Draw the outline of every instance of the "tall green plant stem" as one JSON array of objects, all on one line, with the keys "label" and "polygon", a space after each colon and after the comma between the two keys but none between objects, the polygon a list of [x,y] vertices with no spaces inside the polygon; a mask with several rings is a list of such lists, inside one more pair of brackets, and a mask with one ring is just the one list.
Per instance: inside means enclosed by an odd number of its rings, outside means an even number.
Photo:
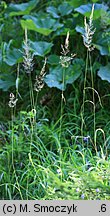
[{"label": "tall green plant stem", "polygon": [[16,185],[17,184],[21,199],[23,200],[23,197],[21,192],[20,187],[18,180],[18,177],[17,176],[15,167],[14,162],[14,117],[15,111],[12,107],[11,109],[11,120],[12,134],[11,138],[12,146],[12,166],[16,181]]},{"label": "tall green plant stem", "polygon": [[[32,83],[31,72],[29,75],[29,86],[30,98],[30,102],[31,112],[35,109],[34,98],[33,88]],[[30,143],[29,154],[31,155],[32,150],[33,138],[34,126],[30,115],[31,132],[30,139]],[[30,160],[28,166],[27,182],[27,186],[26,193],[27,199],[28,201],[28,197],[29,185],[29,174]]]},{"label": "tall green plant stem", "polygon": [[32,83],[31,72],[29,75],[29,84],[30,98],[31,110],[35,108],[34,100],[34,96]]},{"label": "tall green plant stem", "polygon": [[87,48],[86,64],[85,70],[84,83],[83,96],[83,101],[82,108],[82,112],[81,113],[82,117],[81,130],[81,135],[83,138],[84,134],[84,114],[85,108],[84,110],[85,103],[86,89],[87,75],[88,68],[89,58],[89,52]]},{"label": "tall green plant stem", "polygon": [[91,79],[92,89],[92,93],[93,107],[93,119],[94,117],[93,121],[94,127],[93,125],[94,139],[94,145],[96,153],[97,153],[97,149],[95,136],[96,130],[96,122],[95,109],[96,109],[95,106],[95,98],[94,83],[94,76],[92,66],[91,54],[89,51],[89,59],[90,65]]},{"label": "tall green plant stem", "polygon": [[63,68],[62,81],[62,86],[61,99],[61,110],[60,123],[60,137],[59,137],[61,141],[62,126],[63,112],[63,105],[65,101],[64,94],[64,88],[63,90],[65,83],[65,67]]},{"label": "tall green plant stem", "polygon": [[60,116],[61,114],[60,119],[60,126],[59,141],[59,149],[60,163],[60,169],[61,167],[62,154],[61,141],[62,131],[62,127],[63,113],[63,106],[65,101],[64,94],[65,79],[65,67],[63,67],[62,81],[62,85],[61,100],[61,111]]}]

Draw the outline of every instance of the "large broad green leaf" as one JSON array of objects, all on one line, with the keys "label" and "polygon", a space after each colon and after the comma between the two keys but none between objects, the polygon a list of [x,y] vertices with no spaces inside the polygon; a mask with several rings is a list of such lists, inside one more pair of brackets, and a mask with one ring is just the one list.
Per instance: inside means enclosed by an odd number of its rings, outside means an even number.
[{"label": "large broad green leaf", "polygon": [[[83,15],[88,17],[89,19],[92,9],[92,4],[85,4],[87,5],[82,5],[74,10],[82,14]],[[94,7],[94,16],[93,14],[94,19],[96,19],[100,17],[102,12],[102,11],[106,11],[108,8],[106,5],[102,4],[100,4],[96,3]]]},{"label": "large broad green leaf", "polygon": [[40,19],[41,18],[37,18],[32,16],[25,16],[23,17],[27,20],[21,20],[22,29],[23,28],[25,29],[26,28],[30,30],[33,30],[46,36],[48,36],[52,31],[56,31],[57,29],[62,27],[64,25],[62,24],[61,24],[56,20],[48,17]]},{"label": "large broad green leaf", "polygon": [[15,81],[13,77],[14,76],[12,76],[8,74],[9,75],[6,75],[0,76],[0,89],[3,89],[1,90],[6,91],[11,87],[15,85]]},{"label": "large broad green leaf", "polygon": [[[55,87],[59,89],[64,91],[66,88],[67,84],[71,84],[80,76],[81,72],[81,68],[80,64],[74,63],[74,64],[69,66],[69,67],[65,69],[64,67],[63,69],[61,65],[60,65],[54,68],[50,68],[49,74],[47,76],[46,74],[45,80],[46,84],[51,88],[51,87]],[[63,75],[64,77],[64,83],[63,80]]]},{"label": "large broad green leaf", "polygon": [[55,6],[50,6],[47,8],[47,12],[51,14],[54,18],[59,18],[60,16],[64,16],[70,14],[71,13],[73,9],[67,2],[64,2],[58,6],[58,8],[53,7]]},{"label": "large broad green leaf", "polygon": [[43,57],[51,51],[51,47],[54,45],[51,43],[49,43],[44,41],[34,42],[30,41],[30,46],[32,50],[34,55],[42,56]]},{"label": "large broad green leaf", "polygon": [[22,15],[29,14],[31,10],[35,8],[39,1],[40,0],[32,0],[27,3],[15,4],[11,3],[9,6],[9,9],[7,9],[11,12],[8,14],[11,16],[17,16]]},{"label": "large broad green leaf", "polygon": [[48,59],[48,63],[51,65],[58,65],[60,61],[60,57],[54,54],[53,54],[49,56]]},{"label": "large broad green leaf", "polygon": [[83,27],[79,26],[76,26],[75,30],[79,33],[82,33],[80,34],[84,35],[85,31]]},{"label": "large broad green leaf", "polygon": [[9,52],[7,52],[5,57],[3,61],[10,66],[14,66],[13,65],[18,63],[21,62],[22,62],[22,54],[18,49],[14,48],[9,50],[7,51]]},{"label": "large broad green leaf", "polygon": [[109,64],[105,66],[101,66],[98,72],[98,76],[103,80],[105,80],[109,82],[110,82],[110,64]]},{"label": "large broad green leaf", "polygon": [[101,55],[109,55],[109,50],[107,46],[100,45],[94,44],[95,45],[95,49],[96,47],[100,52]]},{"label": "large broad green leaf", "polygon": [[84,3],[84,0],[69,0],[68,3],[75,8],[78,7]]},{"label": "large broad green leaf", "polygon": [[108,55],[109,57],[110,53],[110,32],[108,28],[107,30],[102,32],[100,31],[98,36],[97,39],[95,46],[100,52],[101,55]]},{"label": "large broad green leaf", "polygon": [[53,6],[49,6],[46,11],[51,14],[54,18],[60,18],[60,16],[58,14],[58,9]]},{"label": "large broad green leaf", "polygon": [[12,66],[17,63],[22,61],[22,54],[19,49],[13,48],[13,47],[11,48],[12,41],[11,39],[8,43],[4,42],[2,43],[1,50],[2,48],[1,54],[0,61],[5,62],[7,65]]},{"label": "large broad green leaf", "polygon": [[60,6],[59,4],[58,11],[61,15],[62,16],[63,16],[67,15],[71,13],[73,9],[67,2],[63,2]]},{"label": "large broad green leaf", "polygon": [[103,27],[106,26],[106,28],[109,24],[110,26],[110,11],[102,11],[101,16],[101,23]]},{"label": "large broad green leaf", "polygon": [[32,30],[44,35],[47,36],[52,32],[52,30],[45,28],[41,28],[36,26],[36,24],[32,21],[34,20],[21,20],[21,25],[23,29],[27,28],[28,30]]}]

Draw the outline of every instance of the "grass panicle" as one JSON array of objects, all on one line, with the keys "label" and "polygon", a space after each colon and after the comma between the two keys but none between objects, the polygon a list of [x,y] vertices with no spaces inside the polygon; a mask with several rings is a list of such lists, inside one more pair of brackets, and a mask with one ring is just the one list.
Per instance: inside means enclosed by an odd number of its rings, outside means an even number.
[{"label": "grass panicle", "polygon": [[75,54],[71,54],[69,57],[68,55],[70,51],[69,48],[69,32],[67,32],[67,35],[65,40],[65,44],[63,45],[61,45],[61,50],[62,48],[60,59],[60,64],[61,64],[63,68],[65,68],[69,67],[70,64],[72,59],[77,55]]},{"label": "grass panicle", "polygon": [[84,34],[82,35],[83,39],[83,42],[85,46],[88,50],[89,51],[95,50],[94,49],[94,45],[93,47],[92,42],[93,36],[96,30],[93,25],[93,17],[94,9],[94,5],[93,3],[92,10],[89,20],[89,23],[87,23],[87,20],[85,16],[84,23],[84,27],[85,25],[84,30]]},{"label": "grass panicle", "polygon": [[25,70],[26,73],[29,74],[33,71],[33,65],[34,67],[33,59],[33,55],[31,54],[31,50],[29,42],[27,33],[27,29],[25,27],[25,38],[23,44],[24,42],[24,49],[23,62],[23,66]]},{"label": "grass panicle", "polygon": [[8,104],[10,108],[14,108],[15,107],[18,100],[18,99],[14,97],[16,96],[12,93],[10,93],[10,99]]},{"label": "grass panicle", "polygon": [[46,73],[45,71],[46,63],[46,57],[44,63],[44,64],[39,75],[38,76],[37,75],[35,79],[34,90],[37,92],[41,91],[41,90],[44,86],[44,77]]}]

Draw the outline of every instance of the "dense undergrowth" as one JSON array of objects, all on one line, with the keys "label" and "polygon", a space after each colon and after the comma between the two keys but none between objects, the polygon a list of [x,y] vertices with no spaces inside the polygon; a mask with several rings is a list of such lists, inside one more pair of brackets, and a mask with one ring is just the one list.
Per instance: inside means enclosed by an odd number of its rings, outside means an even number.
[{"label": "dense undergrowth", "polygon": [[110,99],[110,74],[109,76],[110,66],[109,60],[110,54],[110,14],[109,3],[106,1],[93,0],[88,2],[83,0],[78,1],[74,0],[62,1],[45,1],[34,0],[23,3],[20,1],[2,1],[0,4],[0,77],[0,175],[0,199],[49,199],[76,200],[80,199],[93,200],[110,200],[110,113],[109,109]]}]

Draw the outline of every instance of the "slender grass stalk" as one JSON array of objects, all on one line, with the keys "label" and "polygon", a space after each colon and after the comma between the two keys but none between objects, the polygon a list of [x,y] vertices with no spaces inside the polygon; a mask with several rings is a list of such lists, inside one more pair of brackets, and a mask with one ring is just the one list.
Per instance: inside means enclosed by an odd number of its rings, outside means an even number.
[{"label": "slender grass stalk", "polygon": [[35,108],[34,98],[33,87],[32,81],[31,74],[29,74],[29,88],[30,96],[30,100],[31,110]]},{"label": "slender grass stalk", "polygon": [[[36,76],[34,87],[34,89],[33,87],[31,73],[33,70],[33,55],[31,54],[31,50],[29,44],[28,36],[27,33],[27,29],[25,29],[25,33],[24,46],[24,68],[26,72],[29,76],[29,85],[30,99],[30,103],[31,111],[29,112],[30,114],[30,123],[31,127],[30,144],[30,149],[29,153],[31,157],[31,154],[33,142],[34,129],[36,120],[36,111],[38,95],[38,92],[43,88],[44,84],[45,69],[46,63],[46,57],[44,63],[44,64],[41,71],[39,76]],[[29,184],[28,186],[29,178],[29,173],[28,171],[27,184],[27,200],[28,198],[28,190]],[[34,91],[32,90],[35,90],[37,92],[36,99],[34,97]],[[28,170],[30,166],[30,161],[29,159],[29,163]]]},{"label": "slender grass stalk", "polygon": [[[29,84],[30,100],[30,105],[31,109],[30,114],[31,115],[30,118],[31,131],[30,140],[30,148],[29,148],[30,150],[29,151],[31,155],[32,144],[33,142],[33,137],[34,129],[33,118],[32,120],[33,116],[32,117],[33,113],[33,110],[35,110],[35,105],[34,98],[33,87],[31,73],[33,70],[33,54],[32,56],[31,51],[28,38],[27,29],[25,29],[25,33],[24,46],[24,63],[23,65],[26,72],[29,76]],[[28,200],[28,196],[29,182],[29,172],[28,170],[27,181],[27,198]],[[29,160],[28,168],[29,170],[30,165],[30,161]]]},{"label": "slender grass stalk", "polygon": [[[83,101],[81,115],[82,119],[81,126],[81,135],[83,138],[84,134],[84,114],[85,108],[84,110],[85,104],[86,90],[87,75],[88,69],[89,54],[88,48],[87,50],[86,63],[85,72],[84,79],[84,83],[83,96]],[[83,144],[83,139],[82,142]]]},{"label": "slender grass stalk", "polygon": [[[95,113],[95,102],[94,85],[94,79],[92,67],[91,55],[91,51],[95,50],[94,49],[94,46],[92,44],[92,39],[95,32],[95,29],[93,29],[93,15],[94,9],[94,5],[93,3],[91,14],[89,20],[88,24],[85,17],[84,23],[85,27],[85,31],[83,35],[81,36],[83,36],[83,40],[84,44],[87,49],[86,65],[85,72],[84,84],[83,97],[82,111],[81,114],[82,116],[81,131],[82,136],[84,136],[84,113],[85,109],[84,108],[85,104],[86,90],[86,85],[87,75],[89,64],[90,66],[91,82],[92,95],[93,109],[93,117],[94,115],[93,123],[94,121],[93,129],[93,133],[95,146],[95,150],[96,150],[95,135],[96,126]],[[83,144],[83,139],[82,142]]]},{"label": "slender grass stalk", "polygon": [[64,103],[66,103],[64,95],[65,79],[65,68],[63,68],[62,81],[62,86],[61,99],[61,105],[60,118],[60,127],[59,140],[61,141],[62,125],[63,113],[63,107]]},{"label": "slender grass stalk", "polygon": [[94,123],[92,124],[94,124],[93,128],[94,134],[93,132],[94,136],[94,142],[96,153],[97,153],[96,141],[95,137],[96,125],[96,116],[95,111],[96,113],[95,108],[96,110],[95,105],[95,99],[94,86],[94,77],[92,68],[91,55],[89,51],[89,57],[90,67],[91,75],[92,89],[92,93],[93,107],[93,111],[94,121],[93,119]]},{"label": "slender grass stalk", "polygon": [[14,174],[16,181],[16,182],[19,192],[21,198],[23,201],[23,198],[20,187],[18,180],[18,176],[17,176],[15,167],[14,162],[14,147],[15,143],[14,136],[14,113],[15,115],[14,107],[11,107],[11,128],[12,132],[11,136],[12,150],[12,166]]},{"label": "slender grass stalk", "polygon": [[[60,120],[60,131],[59,135],[60,145],[61,147],[61,141],[62,131],[62,127],[63,111],[63,107],[64,103],[66,103],[65,97],[64,96],[65,82],[65,78],[66,68],[68,68],[72,59],[73,59],[76,54],[71,54],[69,57],[68,55],[70,51],[69,48],[69,32],[67,32],[67,35],[65,40],[65,44],[63,46],[61,43],[61,50],[62,48],[60,59],[60,63],[63,69],[62,80],[62,85],[61,100],[61,105]],[[62,151],[60,146],[60,150],[59,150],[61,153],[62,155]]]}]

